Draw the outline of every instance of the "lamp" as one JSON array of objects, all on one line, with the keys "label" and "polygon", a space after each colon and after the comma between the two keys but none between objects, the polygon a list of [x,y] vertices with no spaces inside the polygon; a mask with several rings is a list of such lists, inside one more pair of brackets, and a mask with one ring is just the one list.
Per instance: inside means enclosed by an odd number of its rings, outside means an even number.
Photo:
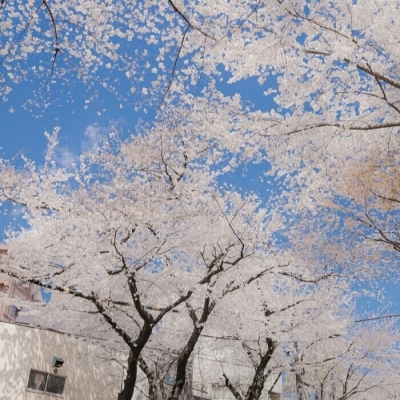
[{"label": "lamp", "polygon": [[61,358],[57,357],[53,357],[52,367],[55,368],[59,368],[63,366],[64,360]]}]

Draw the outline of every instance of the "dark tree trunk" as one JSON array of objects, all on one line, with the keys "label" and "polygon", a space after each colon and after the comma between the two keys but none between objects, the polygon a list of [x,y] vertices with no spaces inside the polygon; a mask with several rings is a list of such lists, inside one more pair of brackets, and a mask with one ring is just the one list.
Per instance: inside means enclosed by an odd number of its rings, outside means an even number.
[{"label": "dark tree trunk", "polygon": [[136,382],[138,365],[141,352],[151,336],[153,328],[162,318],[166,313],[170,311],[178,305],[185,301],[193,294],[190,290],[186,295],[182,295],[179,299],[169,306],[164,308],[158,313],[157,317],[154,317],[146,310],[141,302],[138,292],[134,273],[128,278],[128,284],[136,310],[144,322],[141,328],[137,339],[133,343],[128,337],[126,340],[130,348],[130,355],[128,361],[127,375],[123,385],[122,391],[118,394],[118,400],[131,400],[134,392]]},{"label": "dark tree trunk", "polygon": [[185,383],[186,379],[186,372],[187,366],[189,359],[200,336],[202,329],[196,328],[193,332],[185,348],[178,358],[177,363],[176,376],[176,380],[173,386],[168,400],[178,400],[181,393],[184,388]]},{"label": "dark tree trunk", "polygon": [[122,390],[118,395],[118,400],[130,400],[132,399],[136,382],[137,374],[137,359],[135,360],[131,350],[128,362],[127,373],[126,378],[125,378]]},{"label": "dark tree trunk", "polygon": [[144,359],[140,355],[139,360],[139,365],[141,369],[145,374],[147,378],[149,388],[148,389],[148,400],[165,400],[166,398],[165,389],[163,383],[163,371],[159,369],[157,363],[155,363],[155,367],[153,369],[148,366]]},{"label": "dark tree trunk", "polygon": [[265,382],[268,376],[265,372],[265,370],[276,348],[276,344],[271,338],[267,338],[266,341],[268,346],[268,350],[266,352],[261,358],[254,375],[252,383],[248,389],[245,400],[259,400],[264,387]]},{"label": "dark tree trunk", "polygon": [[207,296],[204,302],[203,311],[200,319],[198,319],[193,309],[188,305],[189,313],[194,325],[192,333],[185,347],[178,357],[176,373],[176,380],[169,395],[168,400],[178,400],[180,395],[183,391],[186,379],[186,372],[189,359],[193,351],[208,318],[215,306],[215,302],[211,301]]},{"label": "dark tree trunk", "polygon": [[[264,372],[276,348],[276,344],[271,338],[267,338],[266,340],[268,348],[265,354],[261,358],[257,366],[252,382],[249,387],[245,396],[245,400],[259,400],[263,391],[265,382],[268,376],[269,375]],[[241,400],[243,399],[238,391],[230,381],[228,377],[224,373],[223,375],[225,379],[225,384],[230,390],[236,400]]]},{"label": "dark tree trunk", "polygon": [[128,360],[127,375],[124,381],[123,387],[121,391],[118,396],[118,400],[131,400],[132,398],[135,387],[137,375],[137,370],[139,359],[141,352],[148,341],[151,335],[152,331],[152,326],[146,322],[141,329],[138,337],[131,348],[130,353]]}]

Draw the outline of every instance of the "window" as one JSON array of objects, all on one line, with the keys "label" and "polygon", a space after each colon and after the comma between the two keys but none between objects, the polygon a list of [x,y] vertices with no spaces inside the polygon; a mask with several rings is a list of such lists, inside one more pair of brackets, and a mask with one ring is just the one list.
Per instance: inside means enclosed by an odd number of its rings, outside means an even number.
[{"label": "window", "polygon": [[11,315],[16,318],[18,317],[18,312],[19,314],[20,309],[13,305],[11,305],[10,308]]},{"label": "window", "polygon": [[62,395],[64,391],[65,381],[65,377],[54,375],[48,373],[32,370],[30,372],[28,384],[27,388],[47,393]]}]

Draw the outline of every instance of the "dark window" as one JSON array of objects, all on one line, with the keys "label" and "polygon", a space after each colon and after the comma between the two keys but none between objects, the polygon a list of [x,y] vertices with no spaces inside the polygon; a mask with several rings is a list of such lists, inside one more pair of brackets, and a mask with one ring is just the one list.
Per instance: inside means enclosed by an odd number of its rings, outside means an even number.
[{"label": "dark window", "polygon": [[30,373],[28,384],[28,388],[40,391],[45,391],[46,385],[47,375],[46,373],[42,373],[38,371],[31,370]]},{"label": "dark window", "polygon": [[18,317],[18,312],[19,314],[20,309],[13,305],[11,305],[10,308],[11,315],[16,318]]},{"label": "dark window", "polygon": [[47,393],[57,394],[62,395],[64,391],[65,379],[67,378],[47,373],[34,370],[31,369],[27,388]]},{"label": "dark window", "polygon": [[48,378],[47,383],[46,392],[57,394],[63,394],[64,387],[65,383],[65,378],[63,377],[48,374]]}]

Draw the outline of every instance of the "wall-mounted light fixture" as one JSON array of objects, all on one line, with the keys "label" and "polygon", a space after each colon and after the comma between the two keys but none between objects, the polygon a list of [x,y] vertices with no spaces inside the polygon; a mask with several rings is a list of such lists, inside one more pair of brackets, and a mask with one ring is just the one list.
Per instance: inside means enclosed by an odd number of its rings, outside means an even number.
[{"label": "wall-mounted light fixture", "polygon": [[57,369],[63,366],[64,360],[58,357],[53,357],[52,367]]}]

